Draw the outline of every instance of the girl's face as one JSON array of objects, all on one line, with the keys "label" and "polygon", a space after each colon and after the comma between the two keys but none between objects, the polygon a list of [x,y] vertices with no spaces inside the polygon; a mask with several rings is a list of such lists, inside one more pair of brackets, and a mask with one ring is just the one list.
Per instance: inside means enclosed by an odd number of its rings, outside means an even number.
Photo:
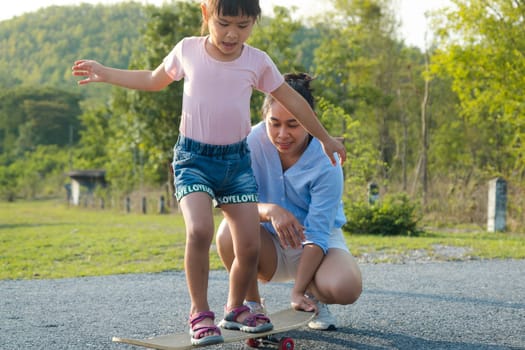
[{"label": "girl's face", "polygon": [[280,154],[282,160],[285,158],[294,162],[302,155],[308,144],[309,139],[309,135],[293,115],[284,108],[275,100],[271,105],[265,118],[266,128],[268,136],[271,142],[277,149]]},{"label": "girl's face", "polygon": [[240,56],[245,42],[251,34],[256,19],[248,16],[226,16],[211,14],[207,12],[206,4],[201,5],[203,20],[207,22],[209,33],[209,40],[207,44],[208,53],[214,58],[221,61],[229,61],[234,60]]}]

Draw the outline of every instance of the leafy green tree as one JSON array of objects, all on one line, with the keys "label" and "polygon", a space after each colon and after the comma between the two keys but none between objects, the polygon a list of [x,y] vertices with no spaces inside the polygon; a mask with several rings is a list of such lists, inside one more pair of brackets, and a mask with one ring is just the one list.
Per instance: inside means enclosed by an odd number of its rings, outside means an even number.
[{"label": "leafy green tree", "polygon": [[33,150],[38,145],[53,145],[64,146],[77,141],[80,123],[78,117],[81,113],[79,105],[80,95],[53,88],[40,87],[36,88],[27,88],[22,87],[5,90],[0,93],[0,99],[2,103],[0,107],[0,152],[5,154],[8,159],[14,159],[22,155],[28,150]]},{"label": "leafy green tree", "polygon": [[455,180],[449,187],[455,201],[445,198],[441,202],[451,202],[449,217],[456,217],[458,197],[465,197],[462,212],[468,212],[470,217],[485,221],[485,216],[479,214],[480,201],[475,199],[475,191],[463,192],[475,188],[486,190],[486,180],[501,175],[509,181],[508,218],[509,226],[518,227],[523,226],[523,213],[524,203],[523,188],[525,172],[524,143],[525,123],[523,97],[525,86],[522,73],[525,69],[525,30],[523,24],[525,5],[522,1],[488,0],[452,0],[453,6],[433,14],[437,35],[436,45],[438,49],[433,57],[433,73],[444,80],[448,80],[455,95],[456,110],[443,125],[442,133],[434,141],[438,148],[448,150],[440,157],[442,164],[448,161],[449,177]]},{"label": "leafy green tree", "polygon": [[362,124],[353,118],[340,107],[321,97],[318,102],[318,107],[320,120],[327,129],[334,129],[334,124],[344,118],[345,130],[339,135],[342,137],[347,149],[347,159],[343,166],[345,177],[345,194],[344,198],[345,202],[352,202],[358,200],[365,200],[367,182],[372,180],[379,161],[379,155],[372,140],[362,136]]},{"label": "leafy green tree", "polygon": [[462,151],[470,159],[468,163],[494,176],[499,174],[510,175],[515,172],[525,175],[525,145],[523,141],[525,136],[525,106],[523,102],[525,87],[523,76],[525,69],[525,27],[522,22],[525,15],[525,4],[520,1],[496,0],[452,0],[454,6],[441,13],[443,22],[437,25],[439,42],[439,50],[434,59],[434,70],[451,79],[453,91],[457,94],[459,100],[457,125],[461,126],[468,142],[467,149]]},{"label": "leafy green tree", "polygon": [[8,166],[4,165],[0,167],[0,197],[7,201],[11,202],[15,200],[17,194],[16,183],[18,174],[14,170],[12,165]]},{"label": "leafy green tree", "polygon": [[[163,183],[169,180],[169,171],[172,158],[172,150],[177,138],[182,106],[182,83],[175,82],[161,92],[147,92],[127,90],[115,88],[111,107],[113,116],[110,125],[114,138],[107,143],[108,155],[111,160],[108,166],[108,179],[125,191],[129,191],[136,185],[146,183]],[[185,2],[177,2],[158,8],[151,6],[147,8],[149,19],[142,39],[147,49],[135,52],[131,61],[130,68],[155,69],[172,49],[178,41],[187,36],[197,35],[200,31],[201,19],[200,8],[193,3]]]},{"label": "leafy green tree", "polygon": [[[131,52],[140,46],[140,30],[145,26],[147,19],[143,5],[137,2],[126,2],[109,6],[84,4],[72,6],[51,6],[4,21],[0,21],[0,86],[4,89],[23,85],[32,87],[43,85],[54,86],[61,89],[74,86],[74,80],[70,73],[70,68],[74,60],[82,58],[93,58],[112,66],[123,68],[128,66]],[[97,89],[84,89],[80,92],[103,102],[110,91],[110,87],[101,86]]]},{"label": "leafy green tree", "polygon": [[13,76],[10,71],[10,68],[7,62],[1,62],[0,60],[0,87],[4,87],[7,88],[20,85],[21,84],[21,80]]},{"label": "leafy green tree", "polygon": [[[52,195],[56,196],[63,187],[65,179],[65,173],[64,171],[67,167],[68,156],[66,149],[61,149],[56,145],[38,145],[34,151],[24,153],[24,157],[21,157],[0,172],[0,182],[7,181],[8,188],[3,191],[4,195],[11,199],[17,198],[34,199],[42,195]],[[7,175],[2,181],[2,175]]]},{"label": "leafy green tree", "polygon": [[82,127],[79,133],[80,139],[78,146],[75,150],[70,150],[71,154],[74,154],[74,158],[70,160],[73,169],[102,169],[111,163],[107,150],[108,141],[114,139],[113,130],[109,127],[111,119],[111,114],[106,106],[100,106],[98,107],[88,107],[80,117]]},{"label": "leafy green tree", "polygon": [[301,51],[295,50],[294,36],[302,27],[301,23],[292,19],[290,10],[281,6],[275,6],[273,10],[274,14],[272,18],[265,20],[254,28],[253,33],[250,37],[248,43],[266,52],[274,61],[282,72],[293,72],[302,71],[305,69],[302,63]]},{"label": "leafy green tree", "polygon": [[[335,11],[332,15],[332,22],[319,27],[324,33],[323,40],[315,53],[314,62],[317,76],[324,84],[323,96],[333,103],[339,105],[348,113],[368,127],[363,128],[363,137],[367,137],[374,141],[380,151],[383,177],[389,178],[388,170],[394,161],[396,149],[395,130],[400,128],[399,106],[395,101],[398,94],[402,59],[402,47],[395,37],[396,21],[393,15],[388,9],[389,0],[338,0],[334,2]],[[340,121],[341,130],[345,130],[344,119]]]},{"label": "leafy green tree", "polygon": [[[248,43],[253,46],[265,51],[272,59],[283,74],[289,72],[301,72],[306,70],[301,63],[301,51],[295,48],[293,40],[294,36],[301,27],[300,23],[292,19],[290,10],[284,7],[278,6],[274,6],[274,15],[271,19],[266,19],[254,28],[253,32],[249,39]],[[264,99],[264,94],[254,91],[251,102],[251,109],[252,119],[254,123],[260,120],[260,113],[262,104]]]}]

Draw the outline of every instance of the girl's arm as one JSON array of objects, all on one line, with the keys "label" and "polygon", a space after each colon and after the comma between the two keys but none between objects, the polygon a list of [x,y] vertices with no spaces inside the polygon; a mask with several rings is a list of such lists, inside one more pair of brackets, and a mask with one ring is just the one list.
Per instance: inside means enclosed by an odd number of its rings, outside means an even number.
[{"label": "girl's arm", "polygon": [[[307,311],[316,311],[316,303],[305,296],[306,289],[312,281],[319,266],[324,256],[323,250],[319,247],[313,244],[304,246],[298,267],[295,282],[291,294],[291,306],[296,309]],[[297,248],[301,247],[302,243],[305,239],[304,232],[304,228],[298,221],[292,213],[276,204],[268,203],[258,203],[259,214],[261,222],[271,222],[277,233],[281,246],[286,247]]]},{"label": "girl's arm", "polygon": [[307,311],[317,311],[315,301],[306,297],[305,293],[309,284],[312,282],[319,267],[324,257],[324,253],[322,249],[316,245],[312,244],[304,246],[299,263],[294,285],[291,294],[291,306],[295,309]]},{"label": "girl's arm", "polygon": [[284,81],[283,84],[271,93],[272,96],[299,121],[304,128],[312,135],[321,141],[324,151],[334,165],[338,163],[334,156],[334,153],[338,153],[342,163],[346,158],[346,151],[344,146],[341,142],[330,136],[318,119],[314,112],[304,98]]},{"label": "girl's arm", "polygon": [[[325,161],[320,155],[312,160],[314,163],[317,159],[319,166],[310,169],[310,175],[312,180],[307,188],[307,192],[302,193],[302,198],[309,198],[308,212],[303,222],[305,229],[305,234],[307,237],[299,263],[294,286],[291,295],[293,307],[309,310],[304,308],[311,306],[312,300],[303,297],[308,287],[314,280],[318,269],[329,248],[329,240],[332,230],[336,223],[339,225],[344,221],[344,217],[341,212],[341,199],[343,192],[343,175],[341,167],[333,167],[326,169]],[[324,163],[319,163],[320,159]]]},{"label": "girl's arm", "polygon": [[146,70],[130,70],[118,69],[105,66],[93,60],[77,60],[72,67],[72,72],[73,76],[82,76],[86,78],[78,82],[79,86],[93,82],[102,82],[130,89],[150,91],[158,91],[164,88],[173,81],[164,70],[164,64],[159,65],[154,71]]}]

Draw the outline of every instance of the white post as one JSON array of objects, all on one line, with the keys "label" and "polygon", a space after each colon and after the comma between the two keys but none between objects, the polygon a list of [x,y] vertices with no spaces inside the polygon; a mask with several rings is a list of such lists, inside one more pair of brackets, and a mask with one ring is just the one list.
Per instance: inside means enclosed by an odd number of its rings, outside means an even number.
[{"label": "white post", "polygon": [[80,203],[80,193],[81,187],[80,189],[80,184],[77,180],[73,179],[72,178],[71,185],[71,191],[72,197],[71,195],[72,204],[76,206],[78,206]]},{"label": "white post", "polygon": [[507,185],[505,180],[501,178],[495,178],[489,182],[488,205],[488,219],[487,228],[488,232],[505,231],[506,227],[506,218],[507,196]]}]

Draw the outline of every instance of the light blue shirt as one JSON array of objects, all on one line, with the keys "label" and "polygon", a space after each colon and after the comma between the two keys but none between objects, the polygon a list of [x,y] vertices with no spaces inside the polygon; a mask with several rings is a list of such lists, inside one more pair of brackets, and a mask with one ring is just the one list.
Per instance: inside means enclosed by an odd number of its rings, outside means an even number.
[{"label": "light blue shirt", "polygon": [[[306,241],[302,245],[314,244],[320,247],[326,255],[328,248],[327,243],[332,229],[342,227],[346,220],[343,209],[342,196],[344,183],[341,165],[333,166],[324,152],[321,143],[314,137],[305,151],[297,162],[283,173],[278,151],[269,139],[266,130],[266,124],[262,122],[254,126],[248,137],[248,142],[251,153],[252,165],[258,186],[260,202],[276,204],[290,211],[305,228]],[[269,232],[276,234],[275,230],[270,222],[262,223]]]}]

